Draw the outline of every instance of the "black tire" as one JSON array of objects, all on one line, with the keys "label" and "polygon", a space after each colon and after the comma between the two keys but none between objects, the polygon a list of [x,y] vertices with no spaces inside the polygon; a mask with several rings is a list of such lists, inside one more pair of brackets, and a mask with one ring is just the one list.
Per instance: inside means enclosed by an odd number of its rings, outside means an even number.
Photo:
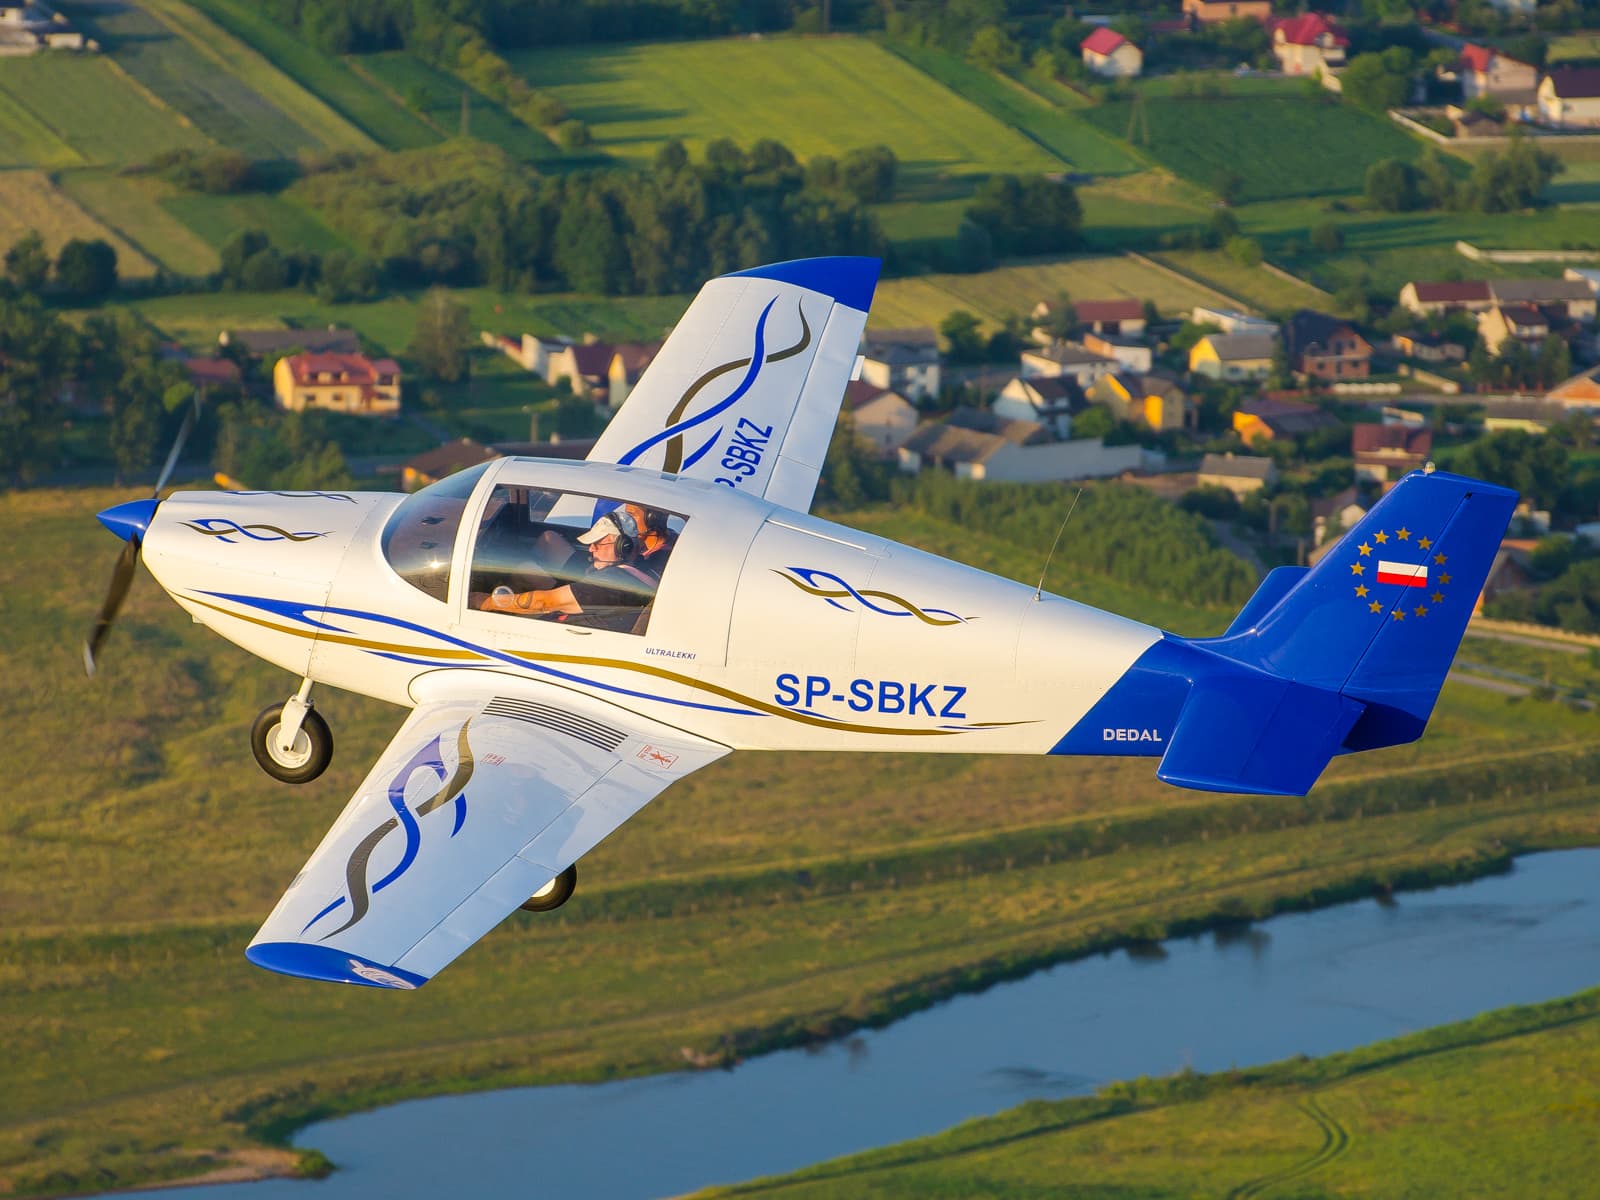
[{"label": "black tire", "polygon": [[273,705],[263,710],[255,720],[251,733],[252,752],[258,764],[270,776],[284,783],[303,784],[314,780],[327,769],[333,754],[333,736],[325,720],[313,708],[307,711],[295,743],[294,753],[283,757],[276,747],[276,733],[281,723],[282,705]]},{"label": "black tire", "polygon": [[559,908],[571,898],[575,890],[577,879],[577,870],[575,862],[554,878],[546,887],[519,906],[523,911],[536,912],[547,912]]}]

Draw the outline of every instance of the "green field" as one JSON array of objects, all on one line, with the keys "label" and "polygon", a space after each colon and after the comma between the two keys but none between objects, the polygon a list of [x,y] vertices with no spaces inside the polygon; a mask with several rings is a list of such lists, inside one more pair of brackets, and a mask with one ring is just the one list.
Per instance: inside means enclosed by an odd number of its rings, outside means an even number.
[{"label": "green field", "polygon": [[232,35],[248,44],[280,71],[317,96],[385,149],[400,150],[435,144],[439,139],[438,133],[383,90],[371,87],[347,62],[316,49],[259,11],[254,5],[236,0],[190,0],[191,4]]},{"label": "green field", "polygon": [[1551,1003],[1507,1010],[1323,1059],[1204,1076],[1189,1074],[1111,1084],[1092,1098],[1030,1103],[995,1117],[970,1121],[945,1134],[826,1163],[786,1176],[700,1193],[705,1196],[862,1197],[1070,1196],[1136,1198],[1537,1195],[1552,1198],[1593,1196],[1594,1123],[1600,1118],[1600,996],[1600,989]]},{"label": "green field", "polygon": [[320,253],[349,246],[311,210],[285,195],[249,194],[219,195],[191,192],[175,192],[158,202],[164,210],[214,248],[219,248],[236,232],[254,229],[266,232],[275,246],[284,251],[307,250]]},{"label": "green field", "polygon": [[1183,177],[1209,189],[1224,170],[1240,176],[1242,201],[1360,193],[1368,165],[1382,157],[1419,158],[1422,146],[1389,122],[1344,105],[1295,96],[1269,95],[1200,99],[1146,97],[1142,102],[1142,122],[1131,101],[1108,103],[1086,111],[1084,117],[1112,138],[1127,138],[1131,127],[1133,148]]},{"label": "green field", "polygon": [[428,125],[442,136],[458,136],[461,126],[463,92],[468,95],[468,135],[497,146],[522,162],[554,158],[558,152],[548,139],[452,75],[428,65],[408,52],[395,51],[361,56],[357,61],[360,70],[371,76],[375,84],[416,107]]},{"label": "green field", "polygon": [[1548,65],[1552,66],[1566,62],[1580,62],[1591,63],[1600,61],[1600,35],[1592,34],[1581,34],[1552,37],[1548,46],[1546,60]]},{"label": "green field", "polygon": [[1237,299],[1248,309],[1261,312],[1288,313],[1300,308],[1328,306],[1331,298],[1311,286],[1295,283],[1273,274],[1262,267],[1241,265],[1223,251],[1163,251],[1151,257],[1171,266],[1198,281],[1212,286]]},{"label": "green field", "polygon": [[195,233],[161,204],[178,193],[173,184],[153,176],[132,176],[101,169],[63,171],[58,174],[59,187],[87,211],[112,228],[145,255],[177,275],[205,275],[220,268],[216,247]]},{"label": "green field", "polygon": [[[580,895],[557,915],[515,916],[401,1008],[384,994],[284,979],[248,967],[239,951],[401,720],[398,709],[331,692],[320,698],[340,741],[329,775],[291,794],[250,763],[244,733],[255,711],[284,697],[292,681],[197,628],[146,579],[139,579],[93,683],[81,677],[76,646],[100,599],[83,568],[115,554],[91,513],[124,496],[106,490],[0,495],[0,608],[10,633],[0,769],[29,780],[30,801],[0,812],[0,908],[16,916],[0,932],[0,1050],[8,1084],[0,1098],[0,1179],[20,1193],[92,1190],[200,1171],[307,1119],[418,1094],[503,1084],[604,1078],[681,1067],[684,1049],[717,1057],[806,1042],[923,1006],[949,993],[1181,923],[1367,893],[1386,882],[1454,877],[1500,862],[1508,849],[1600,841],[1594,715],[1447,686],[1427,738],[1413,746],[1343,760],[1307,800],[1221,796],[1161,787],[1146,762],[921,756],[738,755],[694,776],[588,857]],[[1033,581],[1041,550],[906,513],[877,510],[845,519]],[[1220,630],[1229,614],[1151,600],[1111,578],[1076,569],[1061,590],[1199,633]]]},{"label": "green field", "polygon": [[48,252],[53,256],[71,239],[108,241],[117,253],[119,276],[140,280],[154,274],[155,264],[116,230],[100,220],[57,187],[44,172],[26,170],[0,171],[0,247],[8,248],[30,231],[39,233]]},{"label": "green field", "polygon": [[47,54],[23,58],[8,58],[0,75],[0,160],[11,165],[60,166],[87,164],[119,164],[141,161],[169,149],[206,145],[206,139],[167,110],[159,107],[113,63],[97,55]]},{"label": "green field", "polygon": [[890,42],[889,49],[966,100],[978,105],[999,121],[1016,130],[1059,159],[1062,167],[1078,172],[1097,174],[1122,174],[1139,170],[1142,165],[1131,153],[1126,144],[1104,134],[1071,109],[1054,104],[1015,80],[982,70],[936,47]]},{"label": "green field", "polygon": [[623,162],[647,164],[662,143],[677,137],[697,155],[714,138],[728,137],[745,147],[762,138],[776,138],[802,159],[883,143],[900,158],[904,183],[919,193],[967,189],[972,178],[995,172],[1035,173],[1061,169],[1060,160],[876,44],[856,37],[823,39],[780,38],[619,46],[572,47],[510,56],[513,63],[533,87],[553,93],[593,130],[595,149]]}]

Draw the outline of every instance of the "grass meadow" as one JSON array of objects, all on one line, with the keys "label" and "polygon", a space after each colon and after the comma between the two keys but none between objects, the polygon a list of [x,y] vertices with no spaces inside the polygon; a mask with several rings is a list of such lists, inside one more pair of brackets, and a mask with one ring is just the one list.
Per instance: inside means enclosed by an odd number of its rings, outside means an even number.
[{"label": "grass meadow", "polygon": [[1367,166],[1383,157],[1414,159],[1421,155],[1421,145],[1389,122],[1340,104],[1296,96],[1256,95],[1198,99],[1142,97],[1137,113],[1133,101],[1116,101],[1085,111],[1085,118],[1112,138],[1130,139],[1135,150],[1184,178],[1210,188],[1224,171],[1239,175],[1241,202],[1360,193]]},{"label": "grass meadow", "polygon": [[1260,265],[1252,266],[1241,264],[1222,251],[1189,250],[1155,252],[1151,257],[1200,282],[1213,287],[1241,302],[1245,308],[1263,312],[1284,312],[1306,307],[1326,307],[1330,299],[1314,287],[1291,281],[1270,272]]},{"label": "grass meadow", "polygon": [[511,61],[534,88],[550,91],[592,129],[595,150],[625,163],[646,164],[665,141],[677,137],[697,156],[711,140],[726,136],[745,147],[764,137],[779,140],[803,160],[819,154],[839,155],[859,147],[886,143],[900,159],[902,185],[917,193],[970,187],[972,180],[994,172],[1036,173],[1062,169],[1057,157],[873,42],[859,37],[820,39],[781,38],[611,46],[572,47],[513,55]]},{"label": "grass meadow", "polygon": [[1511,1009],[1311,1062],[1295,1061],[1211,1076],[1187,1075],[1109,1085],[1093,1098],[1031,1103],[932,1137],[823,1164],[786,1176],[700,1193],[706,1197],[769,1196],[790,1198],[1056,1195],[1067,1178],[1073,1195],[1119,1197],[1373,1196],[1533,1195],[1576,1198],[1592,1194],[1593,1125],[1600,1114],[1600,989],[1565,1000]]},{"label": "grass meadow", "polygon": [[125,278],[140,279],[154,274],[155,264],[117,231],[109,227],[54,184],[44,172],[29,170],[0,171],[0,246],[9,247],[29,231],[37,231],[53,257],[67,241],[74,239],[104,239],[116,249],[119,274]]},{"label": "grass meadow", "polygon": [[337,111],[340,115],[385,149],[402,150],[434,144],[440,137],[427,123],[384,90],[371,87],[346,61],[312,47],[260,11],[255,5],[239,0],[190,0],[191,7],[200,11],[234,37],[247,44],[279,70]]},{"label": "grass meadow", "polygon": [[113,63],[97,55],[52,54],[7,59],[0,83],[0,156],[14,160],[12,164],[48,167],[137,162],[169,149],[206,145],[205,137],[154,101]]},{"label": "grass meadow", "polygon": [[[198,1171],[240,1150],[274,1142],[304,1119],[414,1095],[503,1084],[603,1078],[682,1067],[684,1050],[717,1058],[830,1036],[1050,962],[1229,914],[1257,914],[1487,868],[1511,850],[1598,841],[1596,715],[1448,686],[1429,736],[1417,745],[1343,761],[1307,800],[1222,796],[1165,789],[1145,761],[740,754],[678,786],[586,859],[579,896],[557,915],[515,915],[423,992],[403,998],[276,977],[247,966],[240,951],[402,719],[399,709],[341,694],[320,696],[339,743],[326,777],[298,791],[271,782],[250,762],[245,733],[256,710],[282,700],[293,681],[193,626],[147,577],[138,580],[94,682],[83,679],[77,653],[117,547],[91,516],[123,493],[22,491],[0,497],[0,616],[9,632],[0,770],[28,781],[29,801],[0,810],[0,910],[14,915],[0,931],[0,1060],[8,1064],[0,1108],[0,1183],[22,1193],[94,1190]],[[844,518],[1033,582],[1045,550],[881,511]],[[1137,594],[1081,570],[1051,588],[1197,632],[1220,629],[1229,615]]]},{"label": "grass meadow", "polygon": [[421,119],[440,137],[457,135],[461,129],[462,95],[468,96],[468,130],[471,137],[496,145],[515,158],[524,161],[550,160],[558,155],[554,146],[540,131],[531,128],[503,108],[451,74],[437,69],[403,50],[360,56],[359,69],[373,80],[374,85],[416,107]]},{"label": "grass meadow", "polygon": [[178,275],[205,275],[220,268],[217,247],[197,234],[164,207],[162,203],[180,193],[174,185],[153,175],[131,176],[104,169],[83,169],[56,173],[57,186],[102,223],[113,228],[143,254]]}]

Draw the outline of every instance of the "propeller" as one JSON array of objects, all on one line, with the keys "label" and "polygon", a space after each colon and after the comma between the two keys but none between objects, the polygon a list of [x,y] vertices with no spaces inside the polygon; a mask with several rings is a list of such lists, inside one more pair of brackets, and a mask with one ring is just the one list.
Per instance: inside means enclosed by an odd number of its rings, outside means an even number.
[{"label": "propeller", "polygon": [[106,595],[91,632],[83,646],[83,655],[86,672],[92,678],[96,672],[98,652],[125,600],[138,566],[142,541],[159,503],[159,494],[170,478],[199,413],[200,399],[198,393],[183,421],[158,477],[150,498],[116,505],[98,514],[98,518],[105,527],[126,541],[115,563]]}]

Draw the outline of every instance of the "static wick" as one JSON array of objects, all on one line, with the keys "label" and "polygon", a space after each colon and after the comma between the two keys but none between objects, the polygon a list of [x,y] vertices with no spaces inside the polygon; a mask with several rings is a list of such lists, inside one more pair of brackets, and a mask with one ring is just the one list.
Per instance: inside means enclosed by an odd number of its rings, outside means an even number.
[{"label": "static wick", "polygon": [[1063,520],[1050,549],[1033,599],[1036,603],[1041,600],[1043,587],[1050,563],[1056,548],[1083,492],[1081,486],[1077,491],[1066,515]]}]

